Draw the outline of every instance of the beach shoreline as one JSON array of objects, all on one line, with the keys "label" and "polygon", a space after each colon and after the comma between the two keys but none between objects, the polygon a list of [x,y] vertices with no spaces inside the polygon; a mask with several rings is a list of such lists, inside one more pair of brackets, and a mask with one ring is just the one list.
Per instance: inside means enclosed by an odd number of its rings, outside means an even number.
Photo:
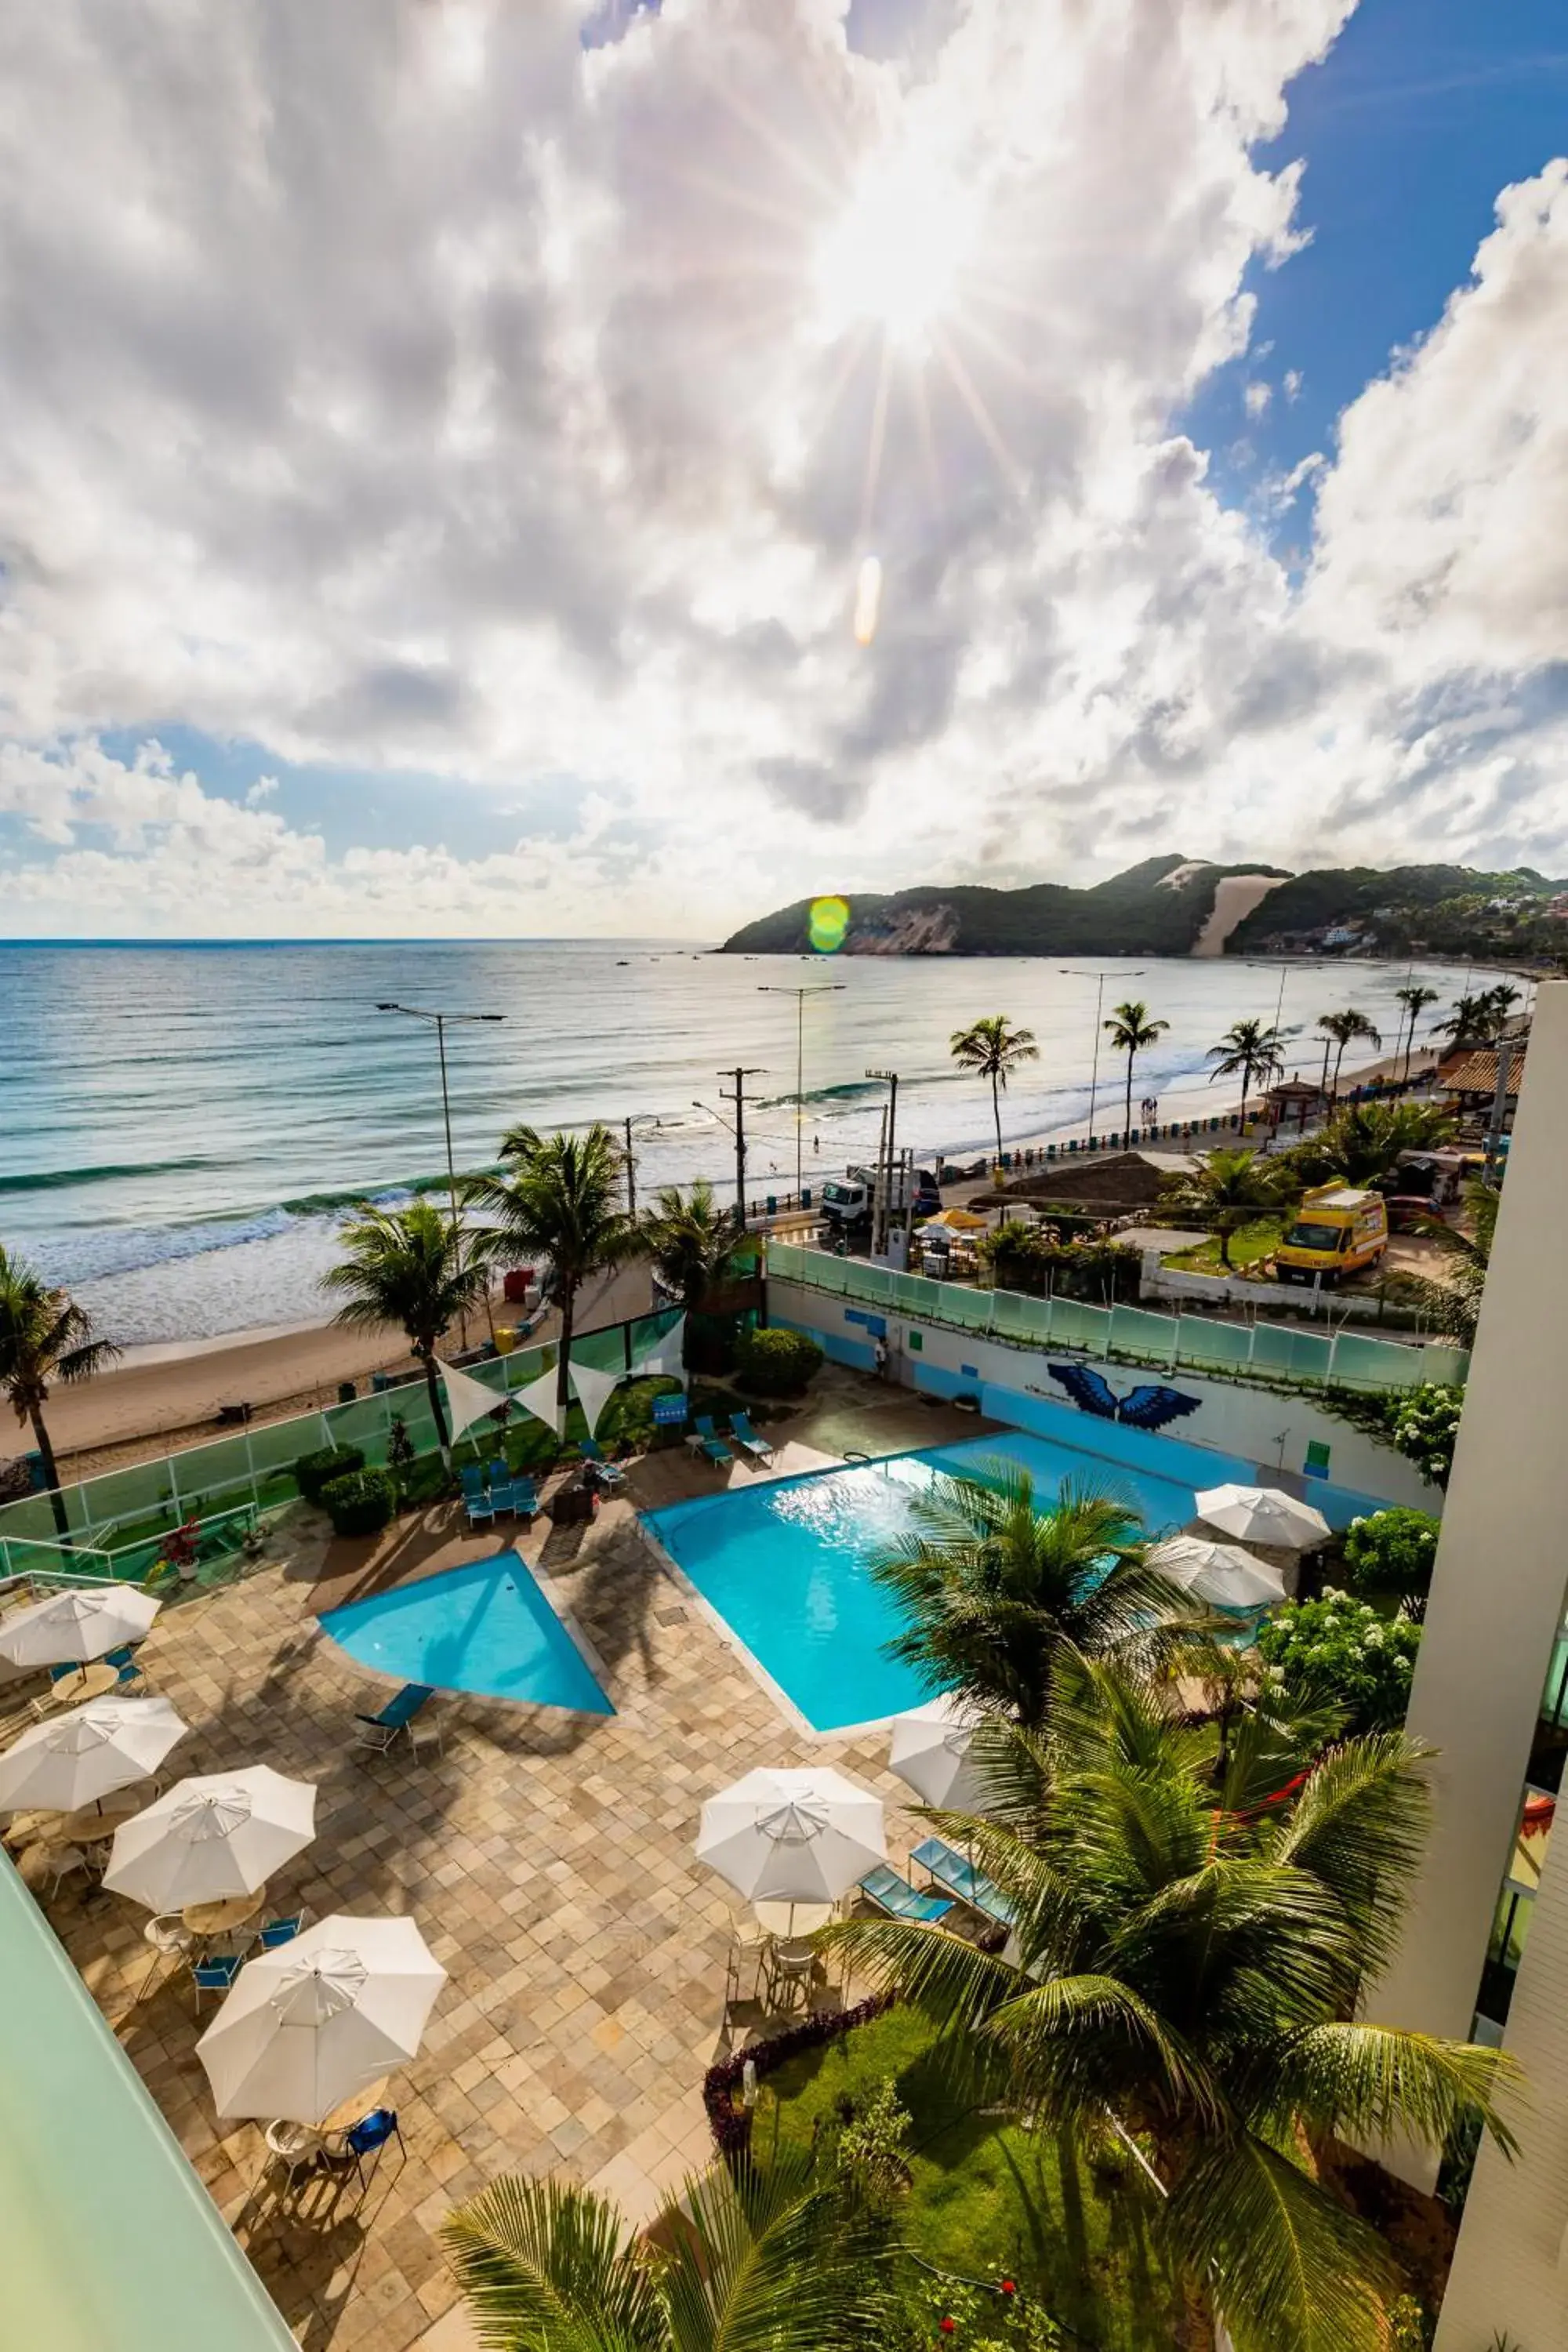
[{"label": "beach shoreline", "polygon": [[[220,1433],[218,1413],[224,1406],[248,1402],[257,1423],[287,1419],[335,1403],[341,1383],[364,1384],[375,1372],[407,1373],[416,1366],[399,1333],[357,1333],[325,1321],[266,1325],[209,1338],[128,1347],[119,1366],[79,1386],[56,1388],[47,1402],[48,1425],[63,1474],[74,1482],[201,1443]],[[589,1289],[579,1305],[580,1328],[584,1309],[599,1323],[648,1311],[647,1276],[632,1268]],[[1342,1074],[1341,1091],[1402,1071],[1403,1055],[1396,1054]],[[1033,1137],[1007,1141],[1010,1153],[1040,1150],[1080,1131],[1072,1122]],[[531,1336],[530,1344],[546,1343],[556,1334],[556,1318],[548,1312]],[[1179,1160],[1189,1154],[1167,1141],[1149,1148],[1150,1158]],[[1436,1066],[1435,1053],[1412,1056],[1412,1078]],[[12,1447],[0,1439],[0,1454],[27,1451],[25,1431]],[[498,1292],[490,1311],[499,1321],[512,1314]],[[1209,1114],[1225,1119],[1239,1109],[1239,1102],[1226,1102]],[[950,1179],[947,1190],[955,1201],[973,1185]]]}]

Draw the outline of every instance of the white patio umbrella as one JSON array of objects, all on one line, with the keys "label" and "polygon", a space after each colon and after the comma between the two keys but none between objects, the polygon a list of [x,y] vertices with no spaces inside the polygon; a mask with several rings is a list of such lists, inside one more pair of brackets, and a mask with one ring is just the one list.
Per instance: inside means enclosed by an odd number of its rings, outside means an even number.
[{"label": "white patio umbrella", "polygon": [[185,1779],[116,1832],[104,1885],[163,1913],[258,1891],[274,1872],[312,1841],[316,1789],[259,1765],[228,1772]]},{"label": "white patio umbrella", "polygon": [[167,1699],[154,1696],[120,1697],[110,1694],[26,1730],[0,1758],[0,1811],[37,1808],[73,1811],[154,1772],[188,1727]]},{"label": "white patio umbrella", "polygon": [[414,1919],[405,1916],[362,1918],[332,1914],[287,1944],[248,1961],[196,2047],[221,2118],[258,2117],[317,2126],[337,2107],[415,2055],[447,1971],[432,1956]]},{"label": "white patio umbrella", "polygon": [[97,1659],[108,1651],[144,1638],[160,1611],[161,1602],[131,1586],[115,1583],[94,1589],[70,1588],[19,1610],[0,1622],[0,1656],[19,1666],[41,1666]]},{"label": "white patio umbrella", "polygon": [[968,1752],[980,1719],[973,1706],[959,1698],[945,1695],[896,1716],[892,1722],[889,1765],[928,1805],[954,1811],[973,1813],[984,1811],[985,1791],[980,1777],[968,1761]]},{"label": "white patio umbrella", "polygon": [[1195,1497],[1196,1514],[1208,1524],[1244,1541],[1299,1550],[1310,1549],[1328,1540],[1331,1532],[1326,1519],[1311,1507],[1280,1490],[1228,1484],[1198,1493]]},{"label": "white patio umbrella", "polygon": [[831,1904],[886,1857],[883,1804],[876,1795],[834,1769],[756,1769],[702,1806],[696,1853],[749,1900]]},{"label": "white patio umbrella", "polygon": [[1272,1605],[1286,1598],[1285,1582],[1276,1569],[1237,1546],[1215,1542],[1190,1536],[1176,1536],[1151,1549],[1146,1562],[1183,1590],[1216,1609],[1251,1610]]}]

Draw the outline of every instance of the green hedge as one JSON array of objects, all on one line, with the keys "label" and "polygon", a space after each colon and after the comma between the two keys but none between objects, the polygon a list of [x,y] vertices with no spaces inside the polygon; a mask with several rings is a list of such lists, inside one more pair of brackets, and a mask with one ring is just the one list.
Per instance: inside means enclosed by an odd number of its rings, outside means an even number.
[{"label": "green hedge", "polygon": [[324,1502],[326,1486],[364,1468],[365,1457],[361,1448],[352,1447],[323,1447],[299,1457],[293,1466],[293,1475],[300,1495],[319,1506]]},{"label": "green hedge", "polygon": [[331,1480],[323,1489],[320,1500],[330,1515],[335,1532],[342,1537],[376,1533],[389,1522],[395,1507],[395,1496],[392,1479],[384,1471],[363,1468]]},{"label": "green hedge", "polygon": [[824,1351],[818,1343],[806,1335],[786,1328],[751,1329],[741,1336],[737,1348],[736,1377],[744,1388],[763,1396],[795,1396],[803,1392],[824,1362]]}]

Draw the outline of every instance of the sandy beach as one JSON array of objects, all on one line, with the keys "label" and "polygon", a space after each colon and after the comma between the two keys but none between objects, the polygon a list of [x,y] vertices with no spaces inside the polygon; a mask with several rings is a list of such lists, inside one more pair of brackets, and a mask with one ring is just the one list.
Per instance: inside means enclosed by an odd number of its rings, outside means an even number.
[{"label": "sandy beach", "polygon": [[[63,1474],[78,1480],[216,1436],[221,1406],[249,1402],[256,1422],[274,1422],[337,1402],[339,1383],[352,1380],[363,1385],[374,1371],[409,1370],[415,1361],[397,1332],[361,1333],[323,1324],[236,1335],[232,1340],[129,1350],[131,1360],[79,1387],[56,1389],[47,1402],[47,1423]],[[578,1325],[600,1324],[649,1311],[650,1289],[647,1269],[632,1268],[584,1286],[578,1302]],[[529,1344],[547,1342],[558,1334],[558,1318],[552,1310],[540,1320]],[[3,1451],[25,1452],[28,1440],[20,1431],[15,1444],[0,1439]],[[492,1310],[500,1320],[516,1317],[497,1297]],[[474,1337],[482,1337],[482,1325],[474,1317]]]}]

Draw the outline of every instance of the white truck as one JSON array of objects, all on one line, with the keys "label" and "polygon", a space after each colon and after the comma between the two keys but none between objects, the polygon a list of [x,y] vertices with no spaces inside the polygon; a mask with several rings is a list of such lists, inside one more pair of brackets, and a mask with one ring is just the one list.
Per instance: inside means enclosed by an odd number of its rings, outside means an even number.
[{"label": "white truck", "polygon": [[[832,1180],[823,1185],[820,1197],[823,1218],[830,1232],[846,1235],[871,1228],[877,1200],[878,1171],[872,1167],[851,1165],[843,1180]],[[913,1174],[913,1203],[916,1218],[935,1213],[942,1204],[933,1174],[921,1169]],[[910,1204],[910,1175],[907,1168],[894,1171],[889,1206],[892,1218],[901,1219]]]}]

